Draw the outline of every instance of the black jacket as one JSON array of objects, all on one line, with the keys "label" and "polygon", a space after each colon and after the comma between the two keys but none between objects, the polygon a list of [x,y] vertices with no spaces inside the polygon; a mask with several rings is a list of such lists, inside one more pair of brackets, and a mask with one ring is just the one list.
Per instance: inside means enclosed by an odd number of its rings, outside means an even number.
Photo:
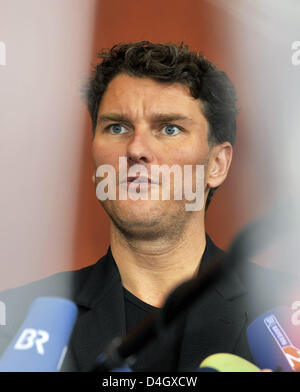
[{"label": "black jacket", "polygon": [[[252,357],[247,346],[246,329],[250,322],[267,310],[278,305],[289,305],[283,295],[276,295],[285,293],[290,282],[283,279],[283,275],[279,272],[267,269],[250,262],[242,262],[234,271],[230,270],[208,288],[205,293],[185,313],[181,315],[168,332],[162,335],[139,355],[146,356],[150,353],[156,353],[147,370],[137,362],[133,369],[139,371],[155,370],[168,371],[193,371],[205,357],[211,354],[224,352],[236,354],[251,361]],[[88,371],[98,356],[116,336],[122,336],[126,333],[124,295],[119,272],[109,248],[107,254],[95,264],[79,270],[59,273],[33,283],[0,293],[0,300],[6,304],[6,326],[0,326],[0,354],[2,354],[23,321],[33,299],[40,296],[58,296],[70,299],[78,305],[79,315],[72,334],[67,355],[62,368],[63,371]],[[200,266],[199,275],[215,256],[222,253],[207,236],[207,245]],[[172,350],[178,354],[176,361],[166,361],[164,356]]]}]

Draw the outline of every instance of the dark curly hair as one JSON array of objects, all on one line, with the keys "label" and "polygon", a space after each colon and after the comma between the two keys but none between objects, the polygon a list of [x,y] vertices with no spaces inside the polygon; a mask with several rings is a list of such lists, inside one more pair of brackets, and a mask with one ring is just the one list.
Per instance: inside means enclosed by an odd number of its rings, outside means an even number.
[{"label": "dark curly hair", "polygon": [[[99,106],[103,95],[109,83],[117,74],[124,73],[137,77],[147,77],[162,83],[181,83],[189,88],[191,95],[203,103],[203,112],[209,124],[209,132],[208,141],[209,145],[219,144],[227,141],[234,145],[236,130],[236,117],[237,113],[236,102],[236,93],[233,85],[225,73],[219,70],[201,54],[190,51],[187,45],[170,43],[166,44],[157,44],[146,41],[131,43],[120,43],[107,50],[103,50],[98,53],[98,57],[102,60],[94,69],[92,75],[83,90],[88,109],[92,120],[93,136],[95,132]],[[206,203],[207,207],[216,188],[211,188]]]}]

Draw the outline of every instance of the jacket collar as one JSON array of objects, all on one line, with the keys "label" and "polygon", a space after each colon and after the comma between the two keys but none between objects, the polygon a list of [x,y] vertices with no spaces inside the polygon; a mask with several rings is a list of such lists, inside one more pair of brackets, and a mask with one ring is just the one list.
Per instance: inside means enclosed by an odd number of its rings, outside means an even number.
[{"label": "jacket collar", "polygon": [[87,278],[86,283],[85,281],[82,288],[77,294],[75,299],[77,304],[86,308],[91,309],[100,305],[102,301],[106,298],[108,294],[111,290],[117,286],[121,285],[121,279],[118,268],[112,255],[110,247],[109,247],[106,255],[101,258],[97,263],[93,265]]},{"label": "jacket collar", "polygon": [[[217,292],[226,300],[232,300],[242,295],[246,294],[247,290],[239,278],[237,274],[229,269],[229,270],[224,277],[224,279],[220,279],[216,280],[213,284]],[[206,233],[206,246],[204,254],[200,265],[199,274],[212,262],[218,257],[225,255],[225,252],[223,251],[214,244],[210,237]]]},{"label": "jacket collar", "polygon": [[[234,353],[234,348],[247,321],[245,308],[242,304],[247,290],[236,273],[229,268],[220,278],[213,282],[211,286],[196,302],[188,311],[185,322],[180,356],[178,366],[178,370],[183,371],[190,371],[195,370],[203,359],[212,354],[223,352]],[[199,274],[217,257],[225,253],[217,248],[208,235],[206,238],[206,248],[200,265]]]},{"label": "jacket collar", "polygon": [[[90,309],[99,305],[109,292],[117,285],[122,285],[118,268],[112,254],[110,246],[106,255],[101,258],[91,269],[88,277],[82,288],[76,296],[75,300],[78,305]],[[217,292],[225,299],[230,300],[246,293],[246,289],[234,271],[226,275],[226,279],[221,279],[215,282],[214,286]],[[206,233],[206,245],[199,268],[199,274],[217,257],[218,257],[225,253],[214,244],[210,237]]]},{"label": "jacket collar", "polygon": [[125,308],[122,284],[119,272],[109,248],[107,254],[103,257],[92,267],[88,276],[81,289],[75,298],[79,311],[78,319],[73,332],[71,344],[71,349],[75,355],[79,369],[83,371],[89,371],[95,362],[98,355],[106,349],[108,345],[114,338],[124,336],[126,332],[126,327]]}]

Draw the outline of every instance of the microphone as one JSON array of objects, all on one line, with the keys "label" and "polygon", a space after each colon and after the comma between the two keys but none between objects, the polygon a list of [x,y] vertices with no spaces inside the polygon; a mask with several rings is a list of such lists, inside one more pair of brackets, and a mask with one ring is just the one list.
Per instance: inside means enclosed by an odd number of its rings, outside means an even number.
[{"label": "microphone", "polygon": [[281,306],[270,310],[259,317],[251,323],[247,330],[248,344],[255,363],[261,368],[268,368],[276,371],[293,372],[300,371],[300,320],[297,319],[297,312],[293,313],[291,308]]},{"label": "microphone", "polygon": [[18,332],[4,353],[0,363],[0,372],[52,372],[59,371],[67,350],[67,345],[77,317],[77,308],[75,304],[69,300],[63,298],[53,297],[39,297],[32,302],[26,317]]},{"label": "microphone", "polygon": [[211,355],[202,361],[198,370],[197,371],[198,373],[202,369],[208,369],[206,368],[213,369],[219,372],[261,372],[260,368],[248,361],[240,357],[233,354],[225,353],[220,353]]}]

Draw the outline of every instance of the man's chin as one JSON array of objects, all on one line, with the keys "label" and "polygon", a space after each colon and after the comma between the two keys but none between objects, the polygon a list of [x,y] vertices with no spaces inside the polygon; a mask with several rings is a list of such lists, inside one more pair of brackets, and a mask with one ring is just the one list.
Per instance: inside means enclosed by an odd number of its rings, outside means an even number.
[{"label": "man's chin", "polygon": [[175,208],[171,206],[169,201],[143,200],[119,200],[117,201],[106,201],[101,203],[108,214],[109,215],[113,214],[120,217],[123,221],[130,221],[143,223],[151,222],[154,218],[154,220],[159,219],[163,215],[168,215],[168,211]]},{"label": "man's chin", "polygon": [[163,226],[162,228],[161,220],[157,219],[143,219],[140,217],[137,219],[129,218],[131,219],[122,219],[119,215],[118,217],[110,215],[111,220],[116,228],[128,239],[143,240],[154,240],[160,238],[165,234],[166,230]]},{"label": "man's chin", "polygon": [[139,203],[132,205],[122,205],[122,202],[118,202],[118,205],[113,205],[109,203],[103,203],[103,206],[115,227],[124,235],[129,238],[152,240],[175,234],[183,225],[187,215],[180,213],[179,209],[169,208],[163,207],[162,202],[155,203],[151,203],[144,201],[144,203]]}]

